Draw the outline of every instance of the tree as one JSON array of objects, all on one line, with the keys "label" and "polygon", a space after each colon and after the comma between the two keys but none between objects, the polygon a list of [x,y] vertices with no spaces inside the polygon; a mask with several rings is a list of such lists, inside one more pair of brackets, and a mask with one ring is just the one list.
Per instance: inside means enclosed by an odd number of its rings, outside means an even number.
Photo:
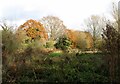
[{"label": "tree", "polygon": [[[113,16],[113,21],[110,21],[109,24],[107,24],[105,29],[103,31],[103,37],[105,44],[103,50],[103,52],[107,53],[107,55],[106,59],[109,64],[109,66],[110,78],[111,82],[115,82],[117,80],[119,83],[120,75],[120,60],[119,62],[120,58],[120,14],[119,16],[120,12],[119,8],[116,3],[113,2],[112,4],[111,13],[112,18]],[[118,80],[116,79],[118,76]]]},{"label": "tree", "polygon": [[27,36],[32,38],[31,39],[31,40],[34,39],[32,40],[39,39],[43,39],[47,40],[48,36],[42,24],[39,22],[35,20],[34,20],[31,19],[27,21],[22,25],[18,28],[18,30],[22,30],[25,31]]},{"label": "tree", "polygon": [[120,61],[119,63],[120,59],[120,56],[119,58],[120,51],[119,53],[120,48],[119,43],[120,45],[119,41],[120,43],[120,38],[117,37],[120,37],[120,33],[117,31],[116,30],[112,25],[108,24],[106,25],[106,29],[103,30],[103,32],[102,36],[105,42],[104,46],[105,44],[103,52],[105,52],[107,57],[106,60],[107,63],[108,61],[109,70],[110,74],[110,78],[111,82],[114,82],[119,81],[119,78],[117,80],[117,76],[118,77],[120,77],[120,72],[119,74],[120,70]]},{"label": "tree", "polygon": [[102,28],[104,28],[106,23],[106,18],[98,16],[99,15],[93,15],[86,20],[85,21],[86,26],[87,24],[88,30],[92,35],[93,37],[93,49],[97,48],[96,47],[96,43],[97,39],[100,39],[101,38]]},{"label": "tree", "polygon": [[12,30],[14,26],[10,25],[8,25],[7,20],[3,20],[1,21],[0,22],[0,27],[1,27],[3,31],[7,31]]},{"label": "tree", "polygon": [[119,19],[120,17],[119,13],[120,13],[119,9],[116,3],[114,2],[113,1],[111,11],[111,15],[113,19],[114,20],[110,22],[114,28],[118,31],[119,29],[118,28],[118,24],[120,24],[120,19]]},{"label": "tree", "polygon": [[69,48],[72,42],[65,36],[61,36],[63,37],[60,37],[55,45],[55,46],[57,49],[66,50]]},{"label": "tree", "polygon": [[62,22],[58,17],[50,16],[46,16],[48,17],[43,17],[40,21],[44,26],[45,27],[47,32],[48,32],[49,36],[49,39],[53,40],[57,40],[58,38],[64,34],[64,30],[66,29],[65,25],[63,24],[63,20]]},{"label": "tree", "polygon": [[118,16],[119,12],[118,14],[118,9],[117,5],[113,2],[112,4],[112,8],[111,13],[116,23],[118,23]]},{"label": "tree", "polygon": [[82,50],[86,49],[87,44],[86,46],[86,40],[85,39],[81,40],[81,38],[76,42],[76,46],[77,48]]},{"label": "tree", "polygon": [[9,55],[13,55],[14,53],[15,52],[22,48],[22,41],[24,37],[21,36],[21,33],[20,35],[16,34],[16,33],[13,29],[14,26],[9,25],[5,22],[4,21],[1,25],[0,23],[1,26],[0,27],[2,27],[1,34],[2,32],[2,37],[1,35],[2,39],[2,45],[1,43],[2,47],[1,45],[2,49],[2,55],[3,61],[2,59],[3,64],[6,64],[7,62],[7,58]]},{"label": "tree", "polygon": [[90,49],[92,46],[93,40],[91,34],[88,32],[79,31],[75,31],[67,29],[66,28],[66,33],[65,34],[72,42],[72,48],[86,49],[84,48]]},{"label": "tree", "polygon": [[72,30],[66,29],[65,32],[65,34],[67,37],[68,38],[71,40],[72,44],[72,48],[75,48],[76,47],[77,37],[77,33],[76,32]]}]

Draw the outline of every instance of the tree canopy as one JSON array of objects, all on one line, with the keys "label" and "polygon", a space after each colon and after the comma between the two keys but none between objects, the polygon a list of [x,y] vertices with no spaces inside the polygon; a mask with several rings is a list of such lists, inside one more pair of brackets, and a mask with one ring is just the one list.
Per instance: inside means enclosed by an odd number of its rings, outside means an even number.
[{"label": "tree canopy", "polygon": [[27,20],[24,24],[19,27],[20,30],[24,30],[25,31],[27,36],[30,37],[32,38],[30,39],[38,39],[42,38],[47,39],[48,37],[47,33],[46,33],[45,29],[41,23],[35,20],[29,19],[31,20]]},{"label": "tree canopy", "polygon": [[46,16],[48,17],[44,17],[40,20],[41,24],[42,22],[44,26],[49,35],[49,39],[56,40],[61,36],[63,35],[66,28],[66,26],[62,23],[64,22],[57,17],[53,16]]}]

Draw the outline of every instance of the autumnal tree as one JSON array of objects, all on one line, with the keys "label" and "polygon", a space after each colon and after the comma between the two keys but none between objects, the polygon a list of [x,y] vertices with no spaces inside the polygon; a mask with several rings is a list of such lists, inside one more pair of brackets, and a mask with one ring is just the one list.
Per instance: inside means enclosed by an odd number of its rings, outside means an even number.
[{"label": "autumnal tree", "polygon": [[22,25],[20,26],[18,30],[24,30],[25,31],[27,36],[30,37],[32,38],[30,39],[35,39],[33,40],[38,39],[46,39],[47,41],[48,36],[42,24],[39,22],[35,20],[29,19],[31,20],[29,20]]},{"label": "autumnal tree", "polygon": [[85,49],[86,48],[90,49],[92,46],[93,40],[91,34],[89,32],[75,31],[67,29],[66,28],[66,33],[65,34],[72,42],[72,48],[76,48],[76,47],[80,49]]},{"label": "autumnal tree", "polygon": [[[87,49],[91,49],[93,46],[93,38],[90,32],[85,32],[87,31],[83,32],[85,35],[85,36],[86,37],[82,38],[86,40],[86,44],[87,46],[86,47]],[[83,36],[82,34],[81,37]]]},{"label": "autumnal tree", "polygon": [[65,34],[72,42],[72,48],[75,48],[76,46],[76,39],[77,41],[76,33],[72,30],[67,29],[65,30]]},{"label": "autumnal tree", "polygon": [[64,34],[64,30],[66,29],[65,24],[64,26],[62,19],[61,21],[58,17],[50,16],[46,16],[48,17],[44,17],[40,20],[41,24],[42,22],[44,26],[45,27],[47,32],[48,32],[49,36],[49,39],[53,40],[57,40],[58,38]]}]

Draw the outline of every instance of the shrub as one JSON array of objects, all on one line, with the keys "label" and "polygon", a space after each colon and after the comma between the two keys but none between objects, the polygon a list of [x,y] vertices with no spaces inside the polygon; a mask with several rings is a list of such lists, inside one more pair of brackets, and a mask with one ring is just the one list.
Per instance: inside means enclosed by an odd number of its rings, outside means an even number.
[{"label": "shrub", "polygon": [[19,35],[14,31],[16,30],[11,29],[14,27],[10,27],[6,25],[7,26],[1,26],[3,27],[2,34],[2,50],[3,64],[6,64],[8,58],[6,58],[10,55],[12,55],[18,51],[20,51],[22,48],[22,44],[23,38],[20,33],[20,35]]},{"label": "shrub", "polygon": [[102,50],[104,42],[105,41],[101,39],[97,39],[96,42],[96,49],[101,50]]},{"label": "shrub", "polygon": [[46,43],[46,48],[54,48],[54,46],[55,42],[53,41],[49,41],[47,42]]},{"label": "shrub", "polygon": [[54,45],[57,49],[66,50],[70,47],[71,43],[71,42],[67,37],[63,36],[64,37],[60,37],[55,45]]}]

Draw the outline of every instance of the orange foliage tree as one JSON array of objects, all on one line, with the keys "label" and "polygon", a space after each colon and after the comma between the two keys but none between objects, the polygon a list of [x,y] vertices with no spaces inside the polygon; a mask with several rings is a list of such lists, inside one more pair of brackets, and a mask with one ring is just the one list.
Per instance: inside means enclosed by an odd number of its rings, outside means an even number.
[{"label": "orange foliage tree", "polygon": [[65,33],[68,38],[72,41],[73,45],[72,47],[74,48],[76,45],[75,43],[77,39],[74,31],[67,29],[64,31],[67,33]]},{"label": "orange foliage tree", "polygon": [[65,32],[67,33],[65,33],[67,37],[71,40],[73,45],[72,44],[72,48],[75,48],[79,46],[80,47],[84,48],[88,48],[88,49],[92,48],[93,43],[93,39],[91,34],[89,32],[75,31],[67,29],[66,30]]},{"label": "orange foliage tree", "polygon": [[48,39],[48,36],[45,30],[45,29],[41,23],[35,20],[30,19],[30,20],[27,21],[17,29],[25,31],[27,36],[32,38],[30,39],[32,40],[35,39],[33,40],[37,39],[41,39],[42,38],[46,40]]}]

